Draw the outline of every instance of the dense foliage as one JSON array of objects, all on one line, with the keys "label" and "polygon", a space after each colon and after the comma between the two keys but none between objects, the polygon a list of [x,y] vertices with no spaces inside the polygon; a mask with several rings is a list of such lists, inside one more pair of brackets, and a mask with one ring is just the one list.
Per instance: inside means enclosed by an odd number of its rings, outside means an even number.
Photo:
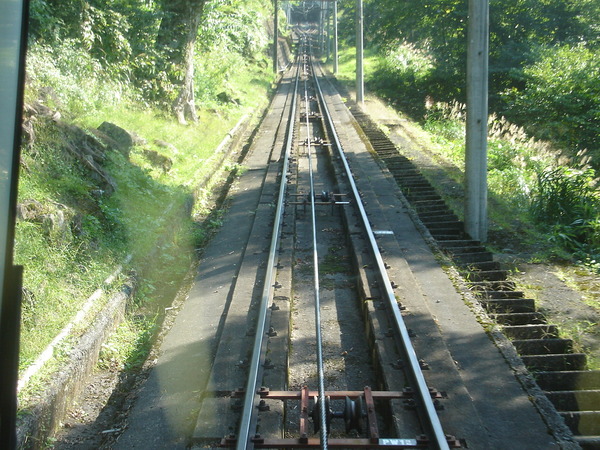
[{"label": "dense foliage", "polygon": [[[193,56],[197,71],[191,71],[195,82],[195,96],[206,100],[212,93],[213,101],[219,92],[206,92],[214,87],[205,80],[213,78],[214,73],[206,73],[208,69],[207,59],[213,58],[211,66],[218,68],[220,79],[229,70],[240,68],[263,57],[268,44],[264,26],[271,9],[270,0],[238,0],[92,0],[88,1],[70,0],[32,0],[30,26],[32,53],[45,57],[44,68],[65,77],[74,77],[73,72],[89,71],[82,76],[94,78],[92,83],[76,83],[96,88],[102,85],[102,80],[110,80],[111,84],[120,83],[122,92],[135,99],[169,108],[178,97],[188,69],[185,51],[188,41],[193,39],[194,47],[202,52]],[[228,58],[233,56],[236,62],[229,61],[224,65],[214,61],[218,56]],[[69,89],[68,85],[54,84],[57,91]],[[198,14],[197,23],[192,24],[190,18]]]},{"label": "dense foliage", "polygon": [[[15,251],[15,261],[25,267],[20,369],[25,370],[77,311],[88,296],[130,255],[128,267],[100,303],[127,278],[135,276],[137,287],[131,328],[149,331],[163,302],[171,302],[195,255],[195,246],[203,243],[214,224],[204,203],[210,196],[211,184],[202,184],[212,175],[217,183],[223,154],[214,154],[214,149],[241,117],[265,104],[274,77],[267,61],[269,37],[265,22],[272,8],[270,0],[32,0],[27,71],[25,125],[26,144],[22,152]],[[171,113],[187,73],[192,75],[195,110],[201,123],[182,126]],[[125,152],[97,129],[104,120],[136,134],[142,139]],[[195,30],[190,15],[198,12]],[[194,70],[188,72],[190,54]]]},{"label": "dense foliage", "polygon": [[[530,217],[545,230],[552,230],[551,238],[569,253],[596,266],[600,249],[600,196],[596,179],[600,164],[600,2],[593,0],[490,0],[490,107],[491,111],[488,168],[490,191],[517,207],[528,206]],[[464,111],[457,104],[466,98],[466,60],[468,13],[468,0],[388,0],[383,8],[380,1],[364,0],[366,48],[379,56],[373,70],[366,73],[367,87],[377,92],[406,113],[423,122],[459,167],[464,163]],[[355,1],[341,1],[343,8],[340,32],[348,46],[354,43]],[[546,155],[546,146],[531,145],[528,135],[550,142],[555,150]]]},{"label": "dense foliage", "polygon": [[[586,148],[594,155],[594,167],[600,167],[598,134],[600,105],[598,68],[600,37],[600,5],[594,0],[490,0],[490,97],[492,110],[506,116],[513,122],[527,126],[528,130],[540,137],[553,139],[561,145],[576,151]],[[468,2],[463,0],[388,0],[383,8],[380,1],[364,0],[367,45],[376,46],[389,60],[371,76],[375,88],[383,88],[387,97],[400,100],[402,105],[412,105],[409,110],[418,115],[423,115],[425,95],[440,101],[465,100],[466,45]],[[354,38],[354,1],[347,0],[341,4],[346,6],[342,19],[341,33],[350,44]],[[423,64],[425,54],[428,64]]]}]

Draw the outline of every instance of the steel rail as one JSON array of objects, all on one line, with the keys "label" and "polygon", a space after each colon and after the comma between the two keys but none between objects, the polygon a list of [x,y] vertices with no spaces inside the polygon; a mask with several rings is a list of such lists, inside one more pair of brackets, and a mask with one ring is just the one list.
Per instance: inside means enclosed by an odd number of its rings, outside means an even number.
[{"label": "steel rail", "polygon": [[[322,449],[326,450],[328,446],[326,411],[326,403],[324,383],[324,377],[321,324],[320,303],[319,265],[318,260],[316,219],[315,196],[314,185],[313,164],[311,152],[312,149],[310,135],[310,100],[308,96],[308,80],[304,79],[305,121],[307,133],[307,148],[309,172],[311,207],[312,240],[313,250],[314,305],[317,358],[318,390],[319,396],[318,409],[320,425],[320,444]],[[310,74],[307,66],[305,72],[308,78]],[[309,58],[312,49],[309,43]],[[304,65],[309,66],[309,64],[306,60]]]},{"label": "steel rail", "polygon": [[265,334],[268,309],[272,295],[275,275],[276,261],[285,203],[284,201],[287,185],[290,157],[292,145],[297,104],[297,95],[299,83],[300,65],[298,65],[294,87],[292,94],[292,102],[288,122],[280,184],[267,265],[264,287],[259,305],[259,312],[248,378],[246,386],[241,419],[236,444],[236,450],[252,449],[251,432],[252,417],[255,410],[255,404],[258,397],[257,393],[258,387],[259,366],[261,361],[261,351]]},{"label": "steel rail", "polygon": [[393,323],[400,336],[402,346],[409,363],[412,377],[416,385],[416,390],[425,409],[427,424],[433,434],[433,441],[439,449],[445,450],[449,447],[427,385],[426,381],[421,370],[419,361],[410,339],[409,333],[398,306],[382,257],[366,212],[352,174],[349,164],[338,136],[315,70],[313,69],[316,90],[322,106],[324,118],[327,122],[337,150],[343,165],[365,229],[381,280],[381,285],[385,292],[385,298],[393,316]]}]

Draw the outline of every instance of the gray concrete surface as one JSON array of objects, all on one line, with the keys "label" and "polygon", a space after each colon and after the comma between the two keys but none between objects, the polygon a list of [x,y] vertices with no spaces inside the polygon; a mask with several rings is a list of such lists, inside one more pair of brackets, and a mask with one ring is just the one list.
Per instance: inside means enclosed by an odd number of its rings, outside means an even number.
[{"label": "gray concrete surface", "polygon": [[[416,332],[415,346],[418,354],[434,348],[436,354],[424,356],[431,367],[426,376],[437,389],[448,391],[448,407],[440,413],[442,421],[449,425],[448,432],[465,439],[471,449],[557,449],[541,418],[512,374],[511,370],[452,284],[412,222],[398,196],[397,189],[383,176],[352,127],[344,127],[345,138],[361,183],[380,197],[377,201],[384,206],[383,212],[373,214],[375,226],[393,230],[396,244],[391,246],[384,259],[391,265],[390,276],[405,288],[399,292],[408,307],[407,322]],[[250,169],[241,178],[222,228],[206,250],[193,287],[162,347],[156,366],[140,392],[130,415],[128,428],[114,447],[120,449],[143,448],[148,449],[185,448],[196,424],[202,394],[207,387],[223,314],[230,307],[231,292],[237,281],[244,242],[248,239],[253,221],[253,213],[260,200],[259,186],[265,174],[270,150],[269,137],[260,134],[246,164]],[[343,126],[352,122],[339,98],[336,107],[336,122]],[[284,107],[275,100],[276,109]]]}]

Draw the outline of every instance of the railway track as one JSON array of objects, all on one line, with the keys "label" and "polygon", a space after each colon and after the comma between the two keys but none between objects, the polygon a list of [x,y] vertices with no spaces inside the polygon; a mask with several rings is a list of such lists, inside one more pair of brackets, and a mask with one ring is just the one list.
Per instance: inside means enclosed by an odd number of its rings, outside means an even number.
[{"label": "railway track", "polygon": [[[474,318],[463,321],[469,309],[449,291],[455,291],[446,277],[436,278],[432,265],[433,257],[416,240],[416,232],[389,177],[374,162],[342,100],[310,55],[308,37],[294,66],[286,73],[263,125],[265,132],[257,132],[248,168],[252,182],[244,190],[258,199],[248,237],[226,297],[214,339],[213,363],[201,390],[199,410],[190,445],[195,448],[219,447],[252,448],[512,448],[545,449],[554,447],[554,442],[509,371],[497,370],[497,364],[504,364]],[[418,269],[409,268],[407,252],[417,253]],[[472,350],[455,339],[459,333],[473,345]],[[208,304],[224,286],[203,298]],[[527,442],[525,447],[511,446],[514,439]],[[209,278],[217,269],[216,264],[204,272]],[[500,408],[499,403],[510,401],[510,407]]]},{"label": "railway track", "polygon": [[[221,446],[243,448],[344,447],[443,448],[460,447],[459,440],[445,434],[437,415],[436,404],[443,395],[428,386],[422,372],[422,364],[414,350],[376,240],[377,230],[372,229],[345,155],[313,66],[309,40],[305,38],[286,100],[271,159],[274,163],[272,177],[278,187],[268,195],[274,197],[272,227],[262,292],[256,290],[244,337],[230,315],[221,336],[209,392],[203,402],[195,435],[196,442],[209,445],[221,431]],[[371,267],[367,282],[378,287],[378,296],[388,316],[388,322],[377,326],[387,330],[390,342],[375,352],[388,358],[372,361],[364,319],[360,314],[360,295],[351,286],[357,284],[352,253],[348,248],[349,239],[367,242],[361,259],[362,267]],[[396,370],[394,382],[381,383],[376,367],[400,362],[403,370]],[[221,353],[238,356],[237,370],[232,374],[226,358],[218,358]],[[404,386],[397,390],[377,390],[377,384]],[[358,354],[353,364],[348,364],[348,353]],[[354,236],[348,238],[348,227]],[[314,317],[306,317],[312,309]],[[362,381],[370,385],[356,385]]]}]

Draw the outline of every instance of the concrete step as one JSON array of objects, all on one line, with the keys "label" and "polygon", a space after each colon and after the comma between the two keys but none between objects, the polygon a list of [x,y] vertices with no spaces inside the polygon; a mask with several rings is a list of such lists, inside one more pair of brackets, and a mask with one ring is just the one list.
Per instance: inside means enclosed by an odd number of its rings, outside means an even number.
[{"label": "concrete step", "polygon": [[600,450],[600,434],[595,436],[574,436],[575,440],[580,446],[584,450]]},{"label": "concrete step", "polygon": [[470,287],[472,291],[511,291],[511,292],[516,290],[516,285],[513,281],[502,280],[500,281],[493,281],[471,282]]},{"label": "concrete step", "polygon": [[449,254],[458,256],[459,255],[467,255],[477,253],[481,253],[492,254],[487,251],[484,247],[476,245],[471,246],[457,246],[453,247],[447,246],[443,249]]},{"label": "concrete step", "polygon": [[425,211],[435,210],[441,208],[446,208],[445,200],[439,199],[437,200],[427,200],[415,201],[413,205],[418,211],[424,210]]},{"label": "concrete step", "polygon": [[461,231],[451,230],[448,231],[450,232],[445,232],[445,230],[431,230],[430,232],[432,236],[436,239],[436,241],[439,239],[460,239],[465,237],[465,233]]},{"label": "concrete step", "polygon": [[502,325],[517,325],[538,324],[542,324],[546,323],[545,317],[541,313],[537,312],[526,312],[522,313],[507,313],[491,314],[491,317],[495,319],[496,322]]},{"label": "concrete step", "polygon": [[530,370],[537,371],[549,371],[554,370],[558,371],[577,370],[583,370],[587,364],[587,358],[585,354],[581,353],[568,353],[566,354],[555,354],[533,355],[523,355],[521,358],[526,367]]},{"label": "concrete step", "polygon": [[517,339],[531,339],[554,338],[558,338],[558,330],[556,325],[546,324],[538,324],[536,325],[524,325],[504,326],[503,329],[504,333],[510,338]]},{"label": "concrete step", "polygon": [[572,431],[575,435],[600,435],[600,411],[583,411],[581,412],[562,412],[558,413],[565,419],[565,423]]},{"label": "concrete step", "polygon": [[600,370],[594,370],[592,371],[542,371],[535,374],[536,381],[541,388],[548,391],[573,390],[577,389],[590,390],[600,390]]},{"label": "concrete step", "polygon": [[462,268],[467,271],[496,271],[501,269],[500,263],[496,261],[482,261],[480,262],[470,262],[466,263],[466,262],[461,263]]},{"label": "concrete step", "polygon": [[435,229],[436,230],[443,229],[461,231],[464,229],[464,224],[459,221],[445,221],[441,220],[439,221],[432,221],[426,224],[427,228],[431,231]]},{"label": "concrete step", "polygon": [[534,355],[553,354],[568,353],[572,352],[573,345],[573,341],[570,339],[552,338],[554,339],[540,339],[518,340],[513,340],[512,343],[521,355]]},{"label": "concrete step", "polygon": [[431,223],[448,222],[459,222],[458,217],[454,214],[449,213],[445,214],[420,214],[419,217],[423,223],[427,225]]},{"label": "concrete step", "polygon": [[469,281],[479,282],[480,281],[501,281],[507,279],[507,271],[503,270],[487,270],[481,271],[469,272],[466,277]]},{"label": "concrete step", "polygon": [[493,261],[493,253],[486,251],[473,251],[475,252],[455,253],[450,253],[451,258],[458,264],[465,264],[481,262],[486,262]]},{"label": "concrete step", "polygon": [[524,293],[520,291],[509,291],[511,290],[506,291],[482,290],[475,289],[473,291],[477,297],[484,299],[484,298],[491,299],[509,299],[522,298],[524,297]]},{"label": "concrete step", "polygon": [[444,248],[461,247],[481,247],[480,241],[474,240],[443,240],[438,241],[438,245]]},{"label": "concrete step", "polygon": [[600,390],[573,390],[571,391],[555,391],[545,392],[546,396],[550,399],[558,411],[595,411],[600,409]]},{"label": "concrete step", "polygon": [[494,313],[510,313],[533,312],[535,311],[535,301],[532,299],[517,298],[519,299],[482,299],[480,301],[489,312]]}]

